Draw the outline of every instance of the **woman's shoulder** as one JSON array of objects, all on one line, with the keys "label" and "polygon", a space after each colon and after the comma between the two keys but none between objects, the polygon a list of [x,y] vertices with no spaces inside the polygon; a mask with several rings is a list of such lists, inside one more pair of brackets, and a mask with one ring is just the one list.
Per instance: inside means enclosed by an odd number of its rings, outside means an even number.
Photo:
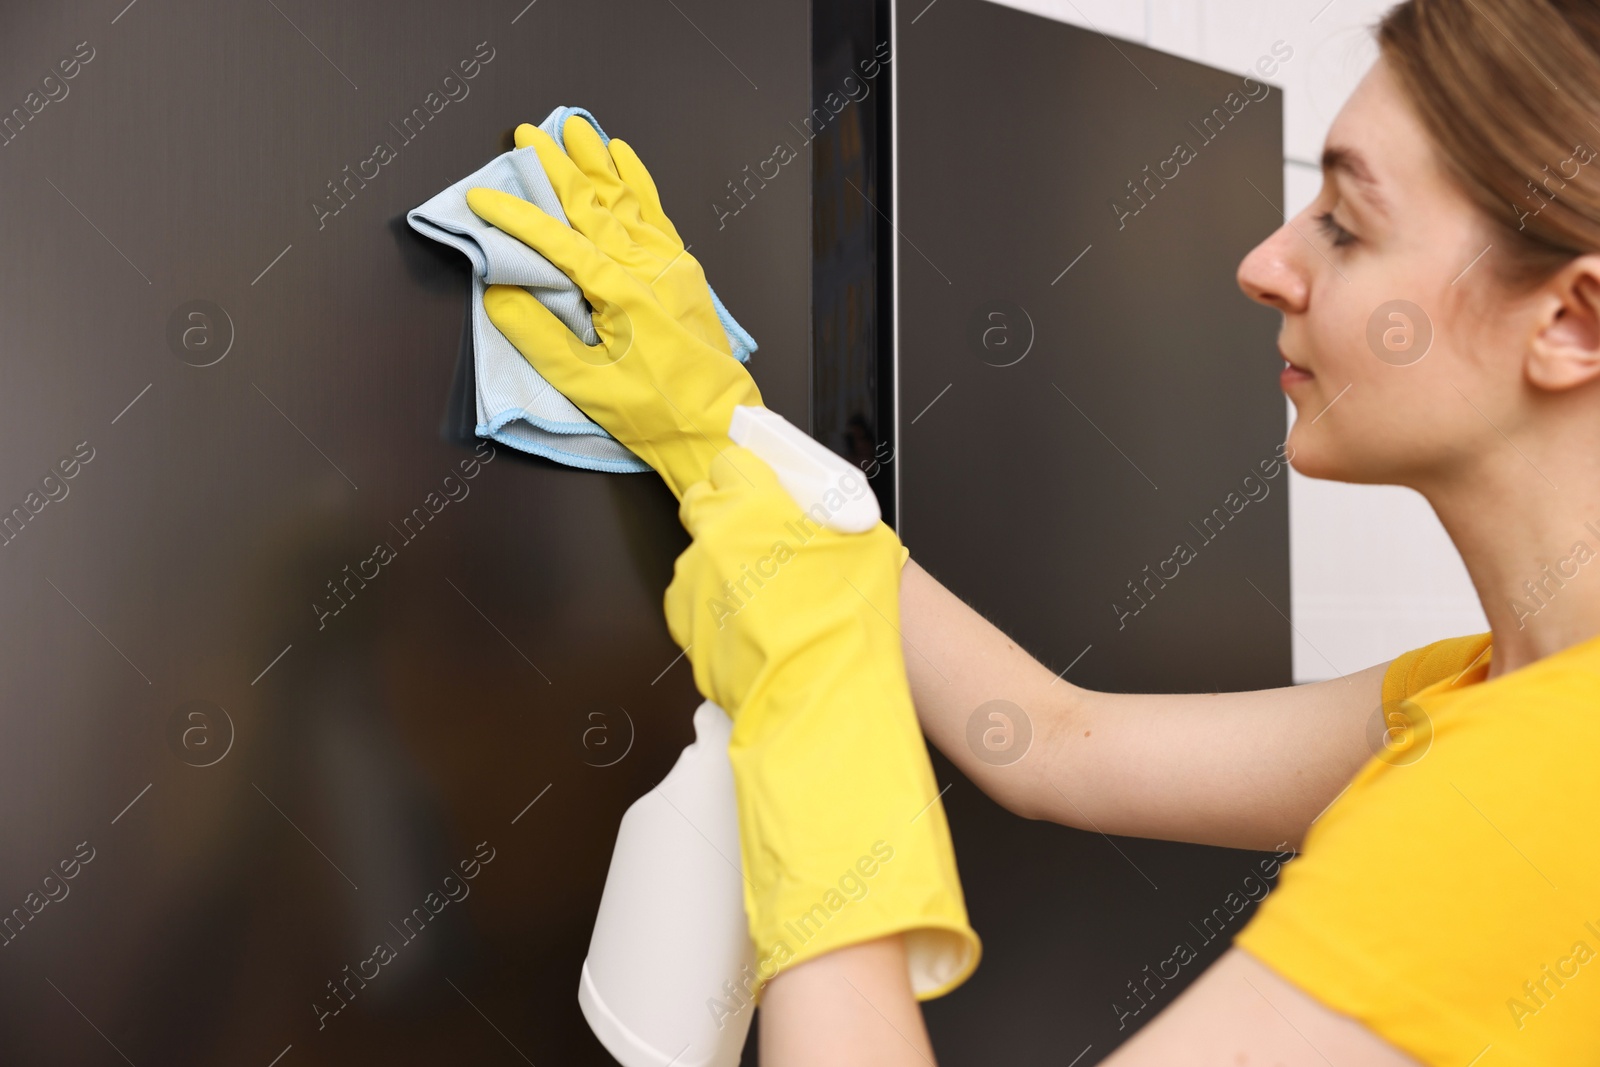
[{"label": "woman's shoulder", "polygon": [[1328,1006],[1355,1019],[1428,1064],[1465,1064],[1493,1045],[1498,1063],[1579,1063],[1574,1050],[1593,1048],[1593,1020],[1600,1017],[1600,982],[1569,982],[1580,963],[1600,958],[1600,851],[1585,847],[1600,807],[1600,778],[1591,770],[1600,735],[1600,635],[1487,681],[1475,681],[1489,650],[1488,633],[1436,642],[1398,658],[1390,669],[1395,690],[1415,699],[1399,709],[1385,707],[1383,743],[1346,789],[1313,823],[1296,857],[1235,942]]}]

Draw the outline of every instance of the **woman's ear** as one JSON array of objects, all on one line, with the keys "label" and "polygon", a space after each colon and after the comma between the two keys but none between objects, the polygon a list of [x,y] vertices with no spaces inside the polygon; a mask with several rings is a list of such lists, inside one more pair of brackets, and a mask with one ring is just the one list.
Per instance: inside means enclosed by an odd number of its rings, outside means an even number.
[{"label": "woman's ear", "polygon": [[1584,255],[1576,258],[1540,289],[1540,299],[1547,309],[1529,346],[1525,373],[1531,383],[1541,389],[1553,392],[1576,388],[1600,377],[1600,255]]}]

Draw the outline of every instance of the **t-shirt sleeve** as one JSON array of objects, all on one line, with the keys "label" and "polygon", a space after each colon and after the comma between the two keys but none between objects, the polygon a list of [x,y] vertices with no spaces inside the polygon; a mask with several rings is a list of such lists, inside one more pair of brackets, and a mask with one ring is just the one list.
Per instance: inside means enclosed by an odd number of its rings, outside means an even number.
[{"label": "t-shirt sleeve", "polygon": [[1429,719],[1426,751],[1375,755],[1309,830],[1300,856],[1284,866],[1278,883],[1234,943],[1329,1008],[1349,1017],[1424,1064],[1454,1067],[1600,1066],[1600,850],[1590,846],[1599,805],[1600,670],[1571,666],[1545,670],[1538,665],[1459,689],[1415,687],[1424,680],[1448,682],[1450,668],[1464,670],[1472,646],[1410,652],[1390,668],[1397,700],[1408,695]]},{"label": "t-shirt sleeve", "polygon": [[1405,653],[1392,661],[1384,676],[1382,698],[1386,704],[1405,699],[1439,681],[1458,676],[1482,661],[1491,643],[1491,633],[1485,633],[1444,639]]}]

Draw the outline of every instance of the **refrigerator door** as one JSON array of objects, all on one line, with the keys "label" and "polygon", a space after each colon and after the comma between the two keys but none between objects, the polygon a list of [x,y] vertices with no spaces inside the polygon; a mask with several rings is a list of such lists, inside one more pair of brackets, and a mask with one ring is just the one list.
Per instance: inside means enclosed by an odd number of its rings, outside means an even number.
[{"label": "refrigerator door", "polygon": [[810,107],[808,8],[801,0],[764,2],[759,20],[732,0],[584,3],[252,0],[238,4],[117,1],[110,5],[7,4],[0,14],[10,73],[0,87],[0,229],[4,236],[0,480],[0,697],[6,737],[0,755],[0,1062],[101,1064],[608,1063],[576,1001],[580,972],[622,812],[666,774],[688,741],[699,696],[662,620],[661,596],[685,540],[671,495],[653,475],[581,472],[473,442],[466,260],[406,227],[404,213],[510,146],[512,129],[563,104],[588,108],[649,165],[671,216],[730,310],[761,344],[752,366],[768,404],[802,426],[808,421],[809,180],[797,169],[745,184]]},{"label": "refrigerator door", "polygon": [[[893,459],[878,477],[898,477],[899,531],[917,561],[1067,681],[1100,690],[1178,692],[1248,689],[1291,684],[1286,469],[1279,461],[1287,414],[1278,385],[1277,314],[1246,299],[1234,279],[1241,258],[1282,223],[1282,95],[1263,83],[981,0],[900,5],[896,29],[899,422]],[[985,941],[984,965],[966,988],[926,1009],[942,1063],[988,1063],[1002,1046],[1011,1063],[1096,1063],[1175,997],[1249,918],[1226,907],[1260,858],[1252,853],[1102,836],[1019,819],[995,806],[943,761],[939,766],[973,924]],[[1196,959],[1173,971],[1174,946],[1188,943]],[[1026,709],[1011,709],[1013,739],[1023,738]],[[972,708],[980,740],[993,708]]]}]

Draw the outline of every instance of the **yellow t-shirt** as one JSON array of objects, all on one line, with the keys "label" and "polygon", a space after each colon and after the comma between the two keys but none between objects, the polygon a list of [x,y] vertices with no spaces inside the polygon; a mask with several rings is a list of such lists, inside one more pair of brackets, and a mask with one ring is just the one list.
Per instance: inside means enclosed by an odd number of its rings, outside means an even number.
[{"label": "yellow t-shirt", "polygon": [[1424,1064],[1446,1067],[1595,1067],[1600,1064],[1600,636],[1487,681],[1490,634],[1443,640],[1399,657],[1387,670],[1382,691],[1392,739],[1358,771],[1347,789],[1308,830],[1300,856],[1284,866],[1278,886],[1236,938],[1234,943],[1323,1004],[1351,1018]]}]

